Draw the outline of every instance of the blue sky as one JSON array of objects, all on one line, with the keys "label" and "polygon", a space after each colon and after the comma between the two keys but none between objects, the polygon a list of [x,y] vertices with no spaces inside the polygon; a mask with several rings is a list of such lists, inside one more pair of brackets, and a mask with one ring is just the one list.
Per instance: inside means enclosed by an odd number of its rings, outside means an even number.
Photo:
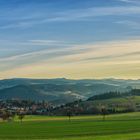
[{"label": "blue sky", "polygon": [[[140,43],[139,45],[140,33],[140,0],[67,0],[0,0],[0,73],[0,78],[24,77],[39,78],[54,78],[58,77],[75,78],[105,78],[109,77],[124,78],[140,78],[138,72],[140,65],[139,60]],[[92,72],[93,66],[99,63],[97,62],[93,61],[81,63],[81,59],[90,60],[96,52],[95,56],[96,60],[100,57],[99,61],[100,63],[104,62],[104,65],[109,68],[105,71],[110,71],[110,74],[102,72],[102,69],[106,69],[105,67],[97,66],[97,70]],[[104,47],[111,43],[110,52],[116,49],[116,45],[122,46],[124,54],[126,58],[121,58],[123,55],[121,51],[112,55],[107,53],[103,54],[105,50],[99,49]],[[129,62],[128,71],[119,68],[124,64],[108,65],[108,62],[113,61],[115,56],[121,56],[117,62],[122,61],[128,65],[128,60]],[[113,73],[112,68],[117,67],[120,71]],[[88,59],[87,54],[92,51],[93,52]],[[135,52],[132,47],[135,43],[136,45]],[[64,61],[70,57],[66,65]],[[99,51],[95,51],[96,46],[97,44]],[[67,65],[71,68],[66,70]],[[123,47],[127,45],[127,50]],[[133,56],[128,56],[132,52]],[[71,69],[74,65],[76,69]],[[88,65],[86,69],[84,64]],[[102,58],[108,58],[106,59],[100,60]],[[36,71],[33,69],[37,67]],[[131,70],[132,65],[134,68]],[[77,58],[79,54],[79,60]],[[133,62],[129,61],[129,60],[133,60]],[[24,73],[21,71],[24,70]]]}]

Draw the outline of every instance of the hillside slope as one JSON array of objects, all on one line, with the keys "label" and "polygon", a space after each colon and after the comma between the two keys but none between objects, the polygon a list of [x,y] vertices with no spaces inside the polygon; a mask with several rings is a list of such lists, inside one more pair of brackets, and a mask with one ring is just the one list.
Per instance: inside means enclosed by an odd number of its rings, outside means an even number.
[{"label": "hillside slope", "polygon": [[0,80],[0,99],[14,99],[12,98],[24,99],[29,100],[27,99],[38,100],[45,100],[50,101],[56,104],[62,104],[75,101],[76,100],[80,99],[85,100],[92,96],[101,94],[107,92],[114,91],[118,91],[122,92],[129,91],[134,87],[136,87],[140,86],[140,80],[119,80],[115,79],[89,80],[88,79],[82,80],[72,80],[61,78],[59,79],[12,79]]}]

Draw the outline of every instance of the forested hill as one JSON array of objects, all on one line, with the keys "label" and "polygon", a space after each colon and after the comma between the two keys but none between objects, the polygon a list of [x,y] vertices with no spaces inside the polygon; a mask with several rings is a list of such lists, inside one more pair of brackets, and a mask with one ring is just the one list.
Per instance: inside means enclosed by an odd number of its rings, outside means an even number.
[{"label": "forested hill", "polygon": [[99,95],[94,95],[94,96],[89,98],[88,101],[101,100],[115,98],[120,98],[132,96],[140,96],[140,89],[133,89],[133,90],[126,92],[110,92]]}]

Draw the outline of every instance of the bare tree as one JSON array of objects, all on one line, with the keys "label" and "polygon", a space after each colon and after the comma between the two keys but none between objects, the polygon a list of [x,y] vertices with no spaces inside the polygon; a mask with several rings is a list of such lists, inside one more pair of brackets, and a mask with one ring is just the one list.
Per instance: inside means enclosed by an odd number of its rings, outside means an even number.
[{"label": "bare tree", "polygon": [[18,118],[22,123],[23,118],[25,117],[24,113],[20,113],[18,114]]},{"label": "bare tree", "polygon": [[67,111],[67,115],[69,119],[69,123],[71,120],[72,112],[70,108],[68,108]]},{"label": "bare tree", "polygon": [[107,110],[105,106],[102,106],[101,109],[101,114],[103,115],[103,119],[105,122],[105,118],[107,114]]}]

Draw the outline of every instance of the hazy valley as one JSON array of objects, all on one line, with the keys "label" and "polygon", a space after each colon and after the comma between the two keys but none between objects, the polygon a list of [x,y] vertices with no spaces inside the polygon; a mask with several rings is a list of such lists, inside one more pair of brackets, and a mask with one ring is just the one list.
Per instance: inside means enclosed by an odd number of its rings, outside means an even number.
[{"label": "hazy valley", "polygon": [[75,101],[76,100],[80,99],[85,100],[95,95],[106,93],[111,91],[115,91],[122,92],[130,91],[131,89],[140,88],[140,80],[127,80],[115,79],[89,80],[88,79],[82,80],[72,80],[61,78],[59,79],[12,79],[0,80],[0,99],[11,99],[32,100],[37,100],[35,101],[44,100],[49,101],[54,103],[55,104],[62,104]]}]

